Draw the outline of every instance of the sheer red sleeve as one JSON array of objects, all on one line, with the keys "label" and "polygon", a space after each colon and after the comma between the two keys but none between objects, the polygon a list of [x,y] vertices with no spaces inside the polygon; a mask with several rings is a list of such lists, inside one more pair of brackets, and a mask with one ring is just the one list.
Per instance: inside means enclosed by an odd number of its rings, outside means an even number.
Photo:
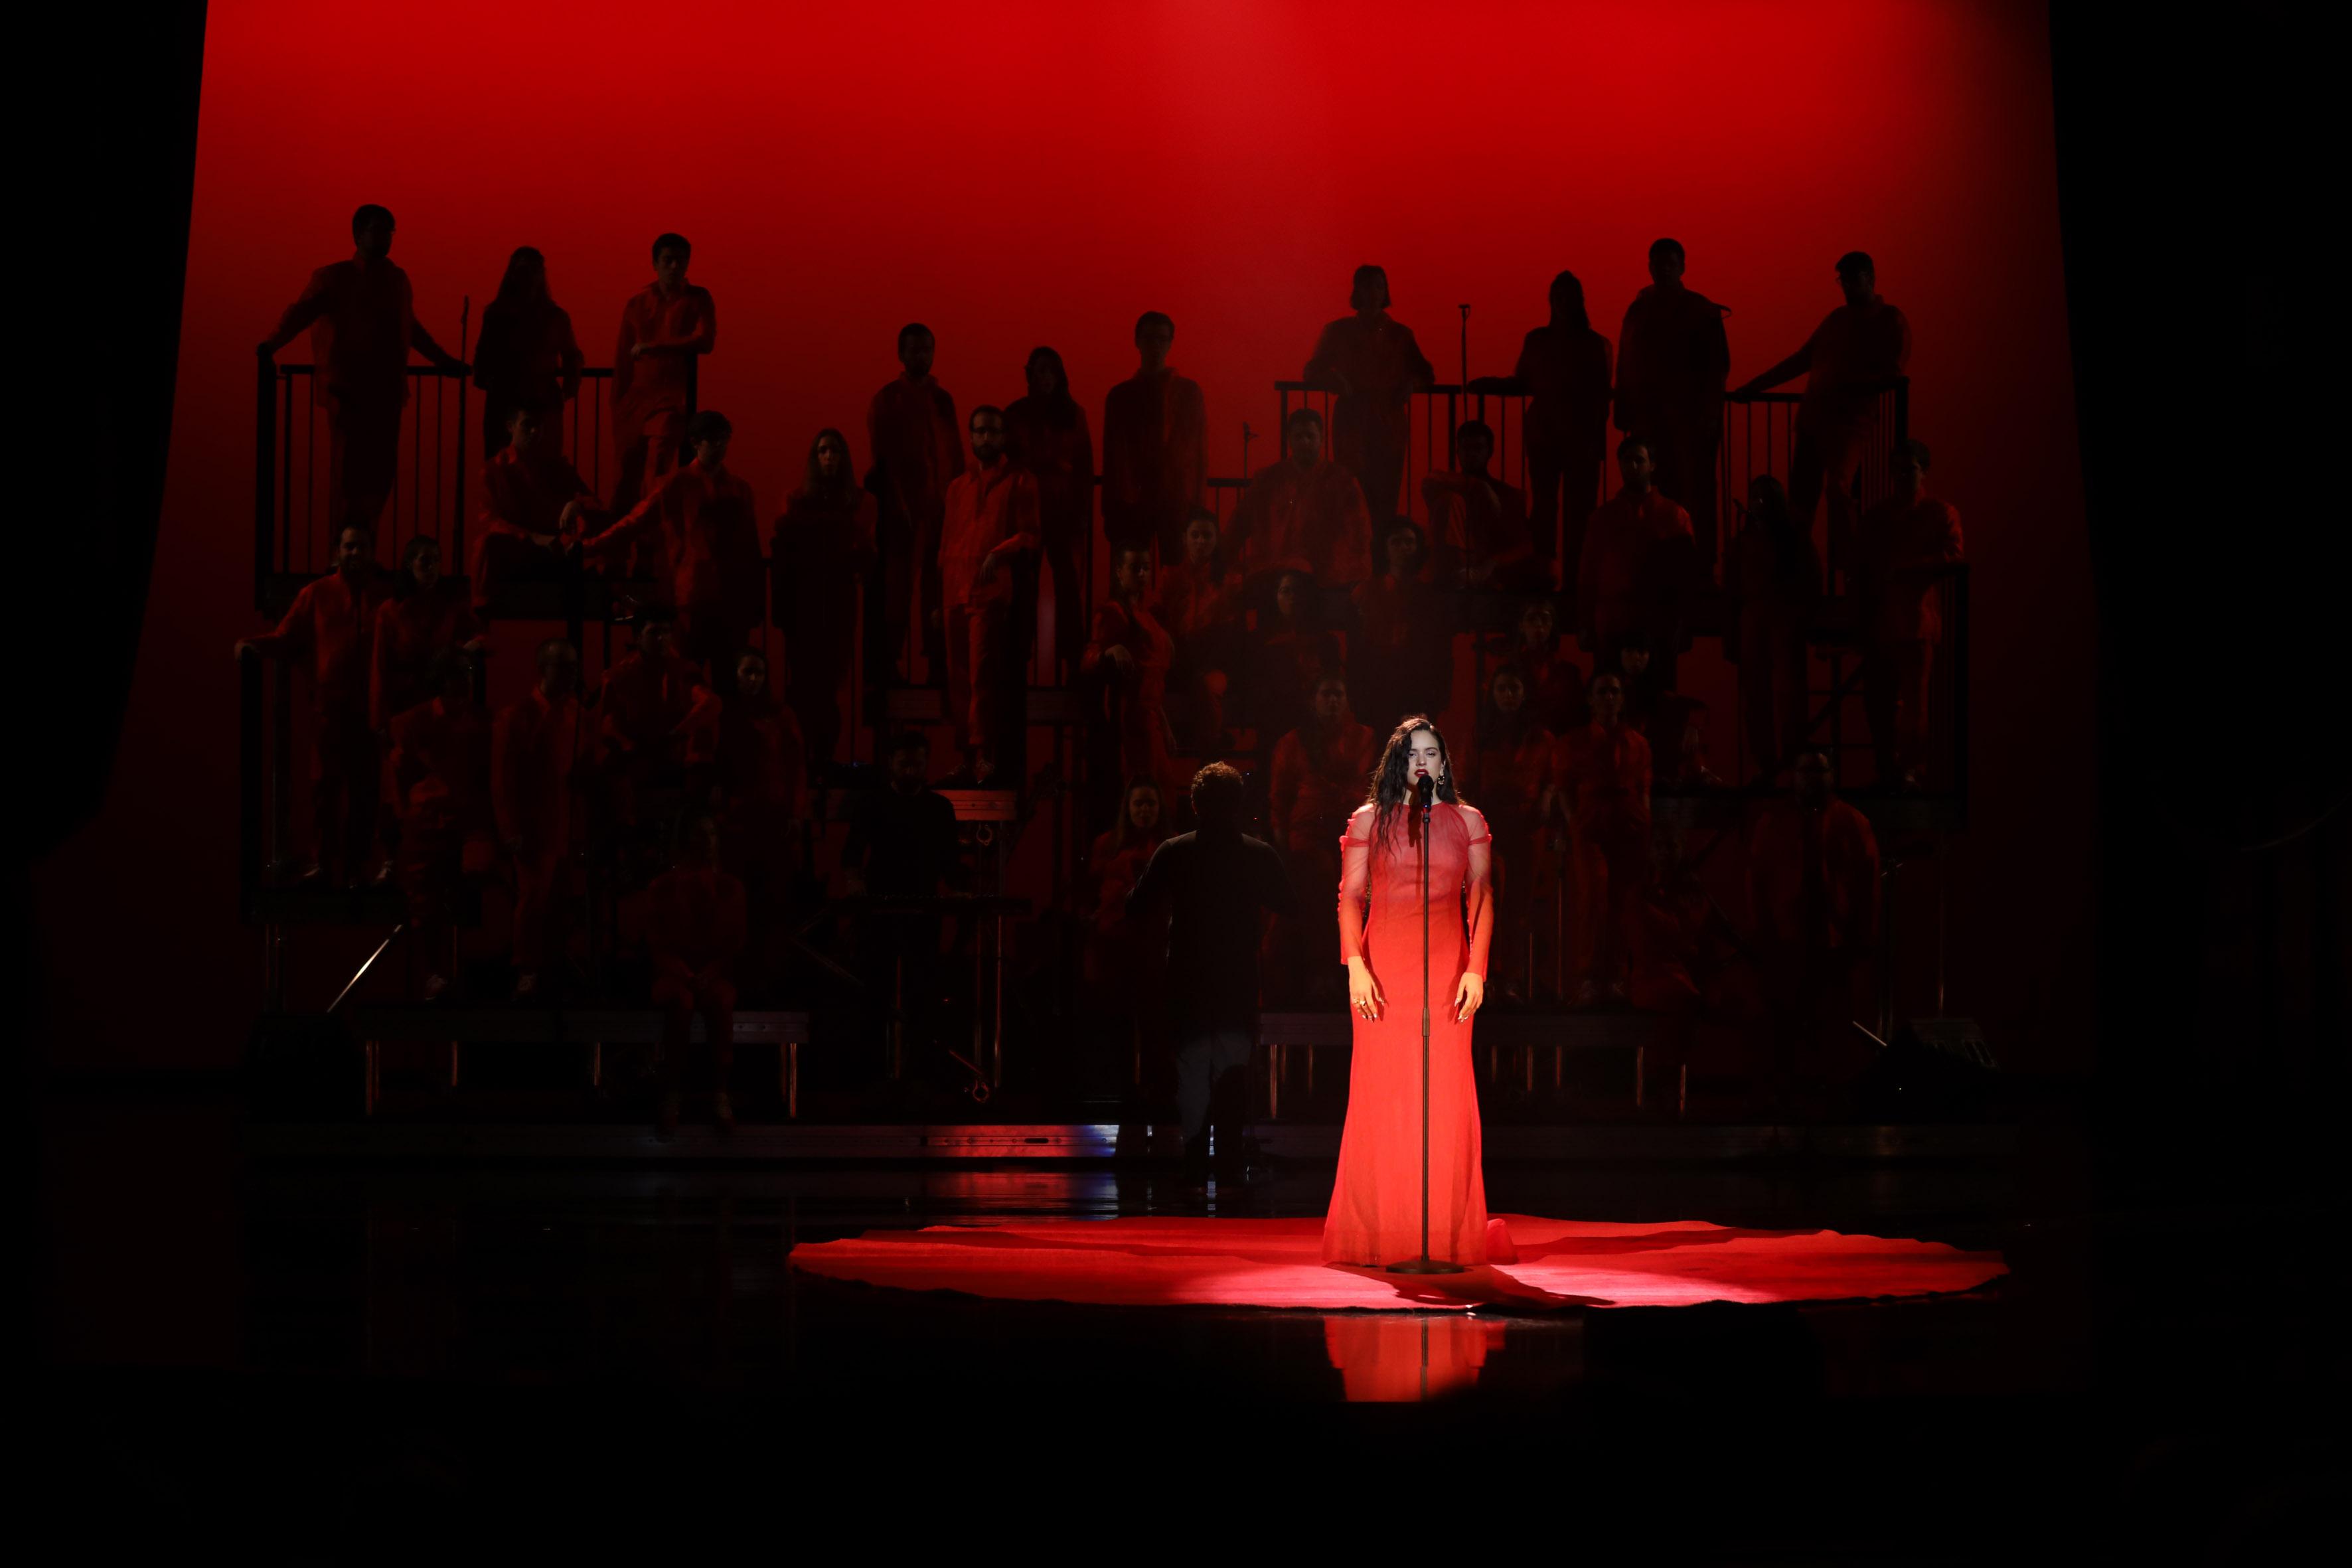
[{"label": "sheer red sleeve", "polygon": [[1370,894],[1370,866],[1373,809],[1366,805],[1351,815],[1341,840],[1342,871],[1339,892],[1338,914],[1341,939],[1341,962],[1362,957],[1366,908]]},{"label": "sheer red sleeve", "polygon": [[1484,979],[1487,972],[1494,921],[1491,874],[1492,836],[1483,814],[1472,806],[1459,807],[1468,836],[1465,886],[1469,938],[1466,970]]}]

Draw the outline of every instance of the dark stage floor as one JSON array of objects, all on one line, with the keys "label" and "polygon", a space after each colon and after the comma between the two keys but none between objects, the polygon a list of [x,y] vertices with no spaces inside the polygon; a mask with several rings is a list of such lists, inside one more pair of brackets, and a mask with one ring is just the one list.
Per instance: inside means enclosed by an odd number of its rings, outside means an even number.
[{"label": "dark stage floor", "polygon": [[262,1560],[394,1554],[488,1514],[524,1521],[548,1543],[652,1513],[674,1540],[829,1541],[828,1524],[903,1549],[921,1540],[1010,1550],[1266,1551],[1294,1529],[1329,1550],[1533,1545],[1549,1558],[1736,1562],[2283,1561],[2340,1473],[2341,1334],[2324,1285],[2340,1219],[2288,1207],[2104,1208],[2076,1132],[2041,1126],[1972,1159],[1495,1162],[1489,1204],[1515,1214],[1874,1233],[2003,1254],[2011,1274],[1969,1293],[1894,1301],[1422,1314],[1092,1307],[889,1289],[789,1268],[793,1247],[886,1227],[1124,1216],[1307,1216],[1328,1198],[1328,1161],[1288,1158],[1203,1189],[1154,1165],[379,1161],[260,1158],[238,1136],[234,1100],[203,1089],[141,1100],[78,1090],[42,1104],[43,1304],[33,1429],[46,1436],[39,1495],[79,1520],[82,1546],[232,1530]]}]

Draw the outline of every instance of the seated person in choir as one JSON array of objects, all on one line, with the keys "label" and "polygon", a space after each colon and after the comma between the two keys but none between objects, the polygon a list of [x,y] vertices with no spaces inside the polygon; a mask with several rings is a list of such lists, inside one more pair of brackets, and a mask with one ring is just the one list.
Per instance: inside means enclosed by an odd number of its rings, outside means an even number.
[{"label": "seated person in choir", "polygon": [[518,1001],[537,995],[541,969],[557,950],[550,933],[560,896],[567,891],[565,873],[586,826],[579,794],[588,770],[591,727],[576,697],[579,658],[573,646],[561,637],[543,640],[537,652],[535,685],[524,698],[499,711],[492,731],[492,799],[499,839],[509,854],[514,883],[513,952]]},{"label": "seated person in choir", "polygon": [[566,552],[592,521],[593,494],[560,446],[548,407],[525,402],[513,407],[506,422],[507,442],[482,465],[482,501],[477,516],[469,570],[474,605],[486,609],[507,589],[520,584],[561,581],[566,573]]},{"label": "seated person in choir", "polygon": [[1642,727],[1653,757],[1654,787],[1679,792],[1709,791],[1726,787],[1726,781],[1712,770],[1707,735],[1708,707],[1703,700],[1678,692],[1667,692],[1656,700]]},{"label": "seated person in choir", "polygon": [[495,297],[484,309],[472,380],[484,392],[482,450],[486,458],[495,456],[511,439],[511,416],[527,404],[553,414],[576,396],[584,363],[569,314],[551,299],[543,253],[526,245],[513,250]]},{"label": "seated person in choir", "polygon": [[730,1090],[737,993],[732,973],[749,938],[744,885],[720,868],[720,837],[715,819],[698,811],[680,818],[677,851],[672,868],[649,885],[645,903],[646,939],[653,966],[652,1000],[664,1020],[655,1058],[655,1074],[660,1091],[657,1128],[665,1137],[676,1131],[679,1112],[679,1081],[696,1014],[703,1016],[712,1070],[712,1119],[718,1131],[732,1132],[735,1123]]},{"label": "seated person in choir", "polygon": [[632,510],[582,545],[585,557],[611,562],[641,536],[658,539],[663,557],[661,586],[676,614],[678,647],[688,658],[709,669],[714,681],[731,681],[736,654],[751,632],[765,620],[765,574],[760,554],[753,493],[749,484],[725,466],[733,427],[725,415],[707,408],[695,414],[686,427],[694,459],[667,475]]},{"label": "seated person in choir", "polygon": [[373,531],[367,525],[349,524],[338,532],[334,571],[304,585],[274,632],[236,642],[236,652],[311,665],[311,789],[313,850],[303,879],[327,879],[353,887],[370,874],[383,874],[373,857],[381,783],[379,732],[370,717],[373,634],[387,591],[376,565]]},{"label": "seated person in choir", "polygon": [[677,787],[683,781],[686,726],[703,679],[699,667],[674,651],[672,621],[661,612],[647,612],[639,621],[634,650],[605,669],[595,700],[597,735],[603,755],[602,774],[616,821],[631,826],[639,822],[646,791]]},{"label": "seated person in choir", "polygon": [[[1024,369],[1028,393],[1006,407],[1004,416],[1007,458],[1035,479],[1039,491],[1039,529],[1043,557],[1051,574],[1055,658],[1061,666],[1073,666],[1080,654],[1087,620],[1079,566],[1092,531],[1096,479],[1094,442],[1084,408],[1072,395],[1062,357],[1050,346],[1033,349]],[[1024,562],[1033,591],[1025,596],[1033,604],[1039,555],[1033,552]]]},{"label": "seated person in choir", "polygon": [[370,690],[371,723],[383,732],[397,715],[436,695],[435,669],[452,652],[478,653],[483,646],[483,629],[457,582],[442,575],[442,547],[432,535],[414,536],[403,552],[403,568],[389,597],[378,609],[373,639]]},{"label": "seated person in choir", "polygon": [[1493,837],[1497,903],[1497,938],[1494,973],[1503,995],[1531,999],[1540,964],[1532,952],[1550,945],[1538,894],[1557,874],[1544,866],[1545,826],[1555,812],[1557,738],[1529,700],[1528,683],[1517,665],[1506,661],[1491,671],[1464,787],[1475,795]]},{"label": "seated person in choir", "polygon": [[1324,626],[1319,595],[1314,579],[1307,574],[1289,571],[1276,578],[1271,608],[1260,616],[1246,663],[1246,692],[1250,722],[1262,734],[1277,733],[1305,721],[1318,680],[1328,675],[1346,676],[1340,639]]},{"label": "seated person in choir", "polygon": [[685,770],[688,796],[716,814],[721,826],[723,863],[744,881],[757,925],[772,929],[784,914],[789,894],[793,826],[802,818],[801,801],[808,772],[802,736],[792,711],[775,699],[767,658],[754,648],[739,655],[732,691],[698,690],[686,725]]},{"label": "seated person in choir", "polygon": [[1509,637],[1490,637],[1486,649],[1488,657],[1515,665],[1526,685],[1528,704],[1535,721],[1559,736],[1589,724],[1584,669],[1575,661],[1565,640],[1557,632],[1551,600],[1538,597],[1524,604]]},{"label": "seated person in choir", "polygon": [[1114,1047],[1127,1063],[1127,1079],[1136,1079],[1147,1045],[1156,1044],[1158,1016],[1166,1005],[1162,991],[1164,951],[1149,921],[1129,918],[1126,901],[1158,846],[1169,836],[1160,784],[1150,778],[1135,778],[1127,783],[1118,823],[1096,838],[1088,858],[1088,923],[1084,979],[1097,999],[1100,1016],[1116,1026]]},{"label": "seated person in choir", "polygon": [[427,1003],[438,999],[449,985],[456,907],[464,882],[484,878],[496,863],[496,822],[491,799],[491,727],[489,716],[474,697],[474,669],[466,650],[451,647],[436,658],[427,681],[434,695],[404,710],[391,722],[387,769],[400,825],[399,878],[424,974],[417,994]]},{"label": "seated person in choir", "polygon": [[1129,543],[1114,548],[1110,589],[1096,609],[1090,639],[1080,656],[1080,675],[1098,684],[1104,699],[1103,717],[1118,742],[1119,777],[1150,779],[1166,784],[1172,776],[1172,742],[1166,711],[1167,678],[1173,658],[1173,641],[1146,606],[1150,595],[1150,563],[1148,544]]},{"label": "seated person in choir", "polygon": [[1799,751],[1811,726],[1807,644],[1823,587],[1821,563],[1806,532],[1796,525],[1780,480],[1763,474],[1750,482],[1745,521],[1727,557],[1727,584],[1738,620],[1731,644],[1737,650],[1741,715],[1752,774],[1778,778]]},{"label": "seated person in choir", "polygon": [[1646,739],[1652,716],[1667,692],[1661,664],[1654,658],[1651,641],[1646,633],[1633,632],[1616,641],[1614,661],[1605,662],[1596,657],[1594,668],[1595,678],[1603,673],[1617,674],[1622,680],[1625,694],[1624,722],[1643,732]]},{"label": "seated person in choir", "polygon": [[[1282,986],[1302,1001],[1328,1002],[1339,996],[1345,978],[1323,960],[1339,941],[1335,897],[1340,872],[1340,841],[1349,815],[1363,802],[1369,777],[1378,757],[1380,738],[1350,712],[1348,683],[1336,673],[1317,679],[1307,720],[1276,743],[1271,761],[1268,820],[1275,845],[1284,856],[1291,885],[1309,891],[1294,916],[1279,921],[1269,933],[1270,950]],[[1332,889],[1334,899],[1322,899],[1316,889]]]},{"label": "seated person in choir", "polygon": [[786,651],[785,697],[798,721],[814,771],[842,760],[836,755],[855,648],[857,608],[863,584],[877,569],[878,509],[875,496],[856,484],[845,437],[830,427],[820,430],[811,445],[804,483],[791,497],[772,534],[774,613]]},{"label": "seated person in choir", "polygon": [[1457,470],[1428,476],[1422,488],[1433,537],[1439,542],[1444,580],[1465,588],[1524,590],[1545,585],[1545,567],[1537,558],[1525,493],[1488,472],[1496,447],[1492,428],[1481,420],[1462,424],[1455,436]]},{"label": "seated person in choir", "polygon": [[[850,828],[840,862],[844,892],[853,898],[930,899],[968,883],[953,805],[929,785],[929,743],[917,731],[905,731],[890,737],[882,746],[887,770],[884,786],[859,793],[850,810]],[[869,1037],[886,1041],[884,1067],[895,1072],[900,1062],[888,1040],[931,1044],[937,1025],[936,1005],[946,978],[941,958],[942,916],[933,909],[858,912],[856,942],[858,973],[876,1014]]]},{"label": "seated person in choir", "polygon": [[1748,933],[1770,1022],[1771,1052],[1767,1065],[1777,1095],[1809,1089],[1853,1061],[1855,1034],[1852,1027],[1857,982],[1876,944],[1879,919],[1879,851],[1868,819],[1835,795],[1833,765],[1826,750],[1811,749],[1799,754],[1792,794],[1768,805],[1752,823],[1748,846]]},{"label": "seated person in choir", "polygon": [[1654,489],[1653,456],[1640,440],[1629,437],[1619,444],[1618,459],[1622,484],[1618,493],[1593,512],[1585,531],[1578,579],[1579,627],[1587,648],[1595,655],[1595,671],[1619,668],[1618,650],[1631,638],[1640,637],[1649,647],[1653,669],[1649,679],[1654,690],[1674,687],[1675,656],[1683,642],[1687,597],[1696,586],[1696,548],[1690,519],[1684,509]]},{"label": "seated person in choir", "polygon": [[1033,629],[1016,624],[1016,577],[1041,545],[1040,488],[1036,477],[1013,464],[1007,456],[1005,414],[992,405],[975,406],[968,421],[973,464],[947,485],[938,562],[945,618],[948,713],[963,753],[962,772],[977,783],[988,780],[1021,740],[1023,673]]},{"label": "seated person in choir", "polygon": [[1280,572],[1303,572],[1328,585],[1349,585],[1370,575],[1370,523],[1363,493],[1350,471],[1325,457],[1323,420],[1312,408],[1293,408],[1285,426],[1286,457],[1255,474],[1227,525],[1222,552],[1250,579],[1262,581]]},{"label": "seated person in choir", "polygon": [[1202,755],[1223,750],[1227,741],[1223,705],[1233,671],[1242,660],[1245,645],[1241,574],[1221,559],[1216,515],[1204,508],[1197,508],[1184,527],[1182,560],[1159,570],[1150,605],[1151,614],[1175,643],[1170,682],[1189,701],[1191,721],[1183,749]]},{"label": "seated person in choir", "polygon": [[1894,493],[1864,512],[1856,532],[1856,587],[1862,613],[1865,701],[1880,785],[1916,790],[1924,784],[1928,719],[1929,676],[1942,628],[1937,581],[1962,555],[1961,524],[1956,508],[1925,490],[1930,453],[1920,440],[1897,442],[1889,463]]},{"label": "seated person in choir", "polygon": [[631,507],[651,493],[679,463],[681,443],[693,441],[688,426],[696,398],[698,357],[715,349],[715,305],[709,290],[686,279],[692,247],[683,236],[665,232],[651,246],[654,281],[627,302],[621,321],[614,353],[612,394],[617,468],[616,506]]},{"label": "seated person in choir", "polygon": [[1434,381],[1434,369],[1419,349],[1412,331],[1387,314],[1391,300],[1384,269],[1377,265],[1359,266],[1351,281],[1350,313],[1326,325],[1301,375],[1311,387],[1334,392],[1332,443],[1335,458],[1356,477],[1373,516],[1383,521],[1398,512],[1411,434],[1410,396]]},{"label": "seated person in choir", "polygon": [[1587,1007],[1602,999],[1624,1001],[1625,927],[1630,906],[1650,874],[1652,758],[1644,737],[1624,721],[1624,685],[1620,675],[1596,675],[1589,690],[1592,723],[1559,738],[1554,771],[1568,821],[1571,902],[1570,957],[1570,1006]]},{"label": "seated person in choir", "polygon": [[1455,606],[1452,595],[1441,594],[1427,581],[1425,537],[1417,523],[1397,518],[1383,531],[1383,573],[1357,585],[1350,595],[1356,617],[1349,649],[1349,683],[1360,714],[1382,731],[1409,713],[1438,714],[1450,703],[1452,680],[1452,626]]}]

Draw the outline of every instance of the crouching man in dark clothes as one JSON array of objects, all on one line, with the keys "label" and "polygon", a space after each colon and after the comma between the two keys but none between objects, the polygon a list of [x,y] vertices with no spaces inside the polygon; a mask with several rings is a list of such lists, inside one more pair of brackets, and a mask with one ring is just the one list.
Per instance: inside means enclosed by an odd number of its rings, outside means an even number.
[{"label": "crouching man in dark clothes", "polygon": [[1293,900],[1278,856],[1269,844],[1242,833],[1246,787],[1240,773],[1223,763],[1211,763],[1195,775],[1190,790],[1198,829],[1169,839],[1157,849],[1126,903],[1130,919],[1150,919],[1165,909],[1169,914],[1168,991],[1177,1047],[1178,1094],[1188,1162],[1200,1163],[1209,1155],[1213,1097],[1223,1108],[1215,1123],[1237,1136],[1243,1114],[1239,1092],[1255,1036],[1259,991],[1258,952],[1265,916],[1289,914]]}]

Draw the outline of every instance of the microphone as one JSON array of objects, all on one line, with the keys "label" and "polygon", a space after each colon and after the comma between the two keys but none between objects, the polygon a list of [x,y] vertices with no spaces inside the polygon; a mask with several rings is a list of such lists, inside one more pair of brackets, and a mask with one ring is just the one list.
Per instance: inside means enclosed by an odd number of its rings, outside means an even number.
[{"label": "microphone", "polygon": [[1415,785],[1416,801],[1425,813],[1432,807],[1434,793],[1434,780],[1430,774],[1423,773],[1417,778]]}]

